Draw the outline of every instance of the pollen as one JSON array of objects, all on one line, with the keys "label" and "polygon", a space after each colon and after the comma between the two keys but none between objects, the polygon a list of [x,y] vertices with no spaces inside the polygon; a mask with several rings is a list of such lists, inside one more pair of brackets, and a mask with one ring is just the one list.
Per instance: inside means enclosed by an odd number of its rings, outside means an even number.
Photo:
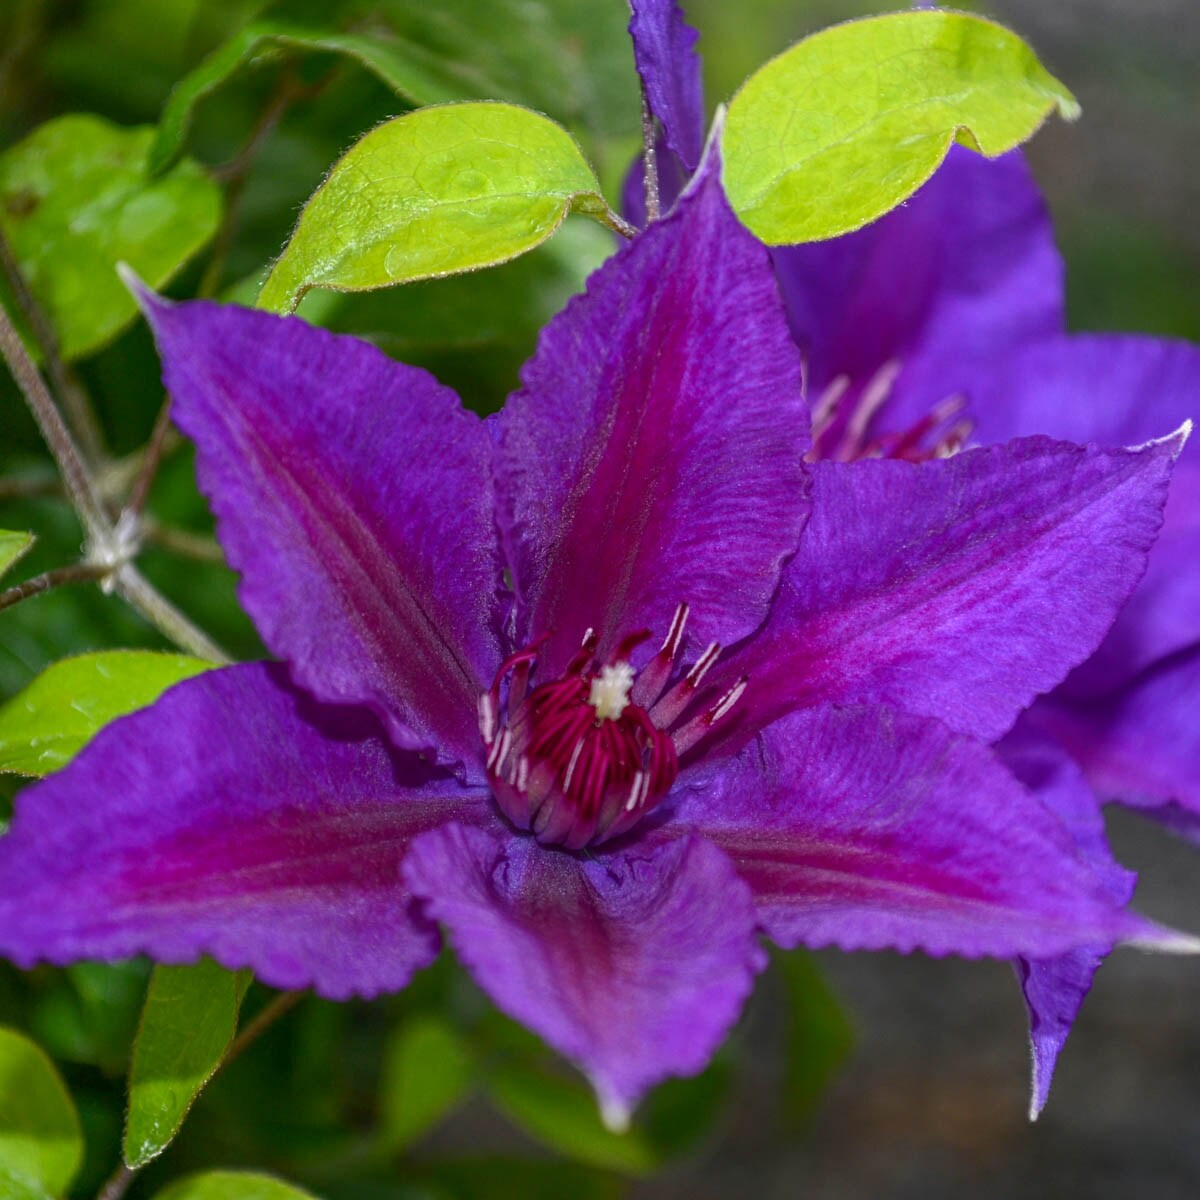
[{"label": "pollen", "polygon": [[592,679],[588,702],[595,709],[598,721],[619,719],[629,703],[629,697],[635,678],[635,673],[629,662],[618,662],[603,666],[598,675]]}]

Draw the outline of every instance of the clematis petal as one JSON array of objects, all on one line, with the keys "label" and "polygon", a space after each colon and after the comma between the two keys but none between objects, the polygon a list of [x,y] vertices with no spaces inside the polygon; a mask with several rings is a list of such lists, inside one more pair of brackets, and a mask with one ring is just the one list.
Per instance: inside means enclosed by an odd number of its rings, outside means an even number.
[{"label": "clematis petal", "polygon": [[1080,763],[1096,791],[1106,800],[1116,800],[1142,810],[1200,845],[1200,722],[1197,717],[1200,694],[1200,649],[1199,645],[1156,664],[1119,692],[1087,699],[1066,697],[1061,691],[1036,703],[1022,719],[1022,724],[1052,736]]},{"label": "clematis petal", "polygon": [[[1020,432],[1109,445],[1139,445],[1200,415],[1200,347],[1182,342],[1134,336],[1072,335],[1035,342],[973,374],[969,387],[979,440],[999,440]],[[1119,687],[1156,660],[1200,641],[1200,441],[1194,439],[1184,448],[1174,472],[1161,535],[1151,555],[1144,580],[1121,613],[1107,640],[1067,685],[1074,696]]]},{"label": "clematis petal", "polygon": [[704,106],[700,58],[694,47],[699,34],[686,21],[678,0],[631,0],[632,16],[629,29],[633,44],[636,67],[641,78],[650,110],[661,124],[667,144],[689,172],[694,171],[700,161],[704,137]]},{"label": "clematis petal", "polygon": [[691,632],[701,645],[714,639],[726,644],[751,632],[764,618],[784,559],[793,552],[808,511],[804,454],[809,423],[797,352],[790,338],[765,250],[737,221],[723,196],[714,149],[674,211],[627,245],[592,276],[585,294],[576,298],[544,329],[537,353],[523,370],[523,386],[501,413],[496,458],[500,523],[527,634],[556,633],[540,664],[548,679],[559,672],[589,626],[599,635],[601,657],[637,628],[665,631],[680,600],[692,605]]},{"label": "clematis petal", "polygon": [[253,663],[204,674],[172,688],[159,702],[104,729],[70,766],[18,796],[14,823],[0,842],[0,952],[26,968],[40,959],[62,964],[82,959],[116,959],[144,953],[169,964],[189,962],[206,953],[228,968],[251,967],[263,981],[281,988],[311,987],[333,1000],[399,989],[438,952],[437,932],[417,912],[400,876],[399,862],[413,837],[449,818],[489,820],[486,792],[467,792],[411,756],[395,751],[369,710],[319,707],[290,684],[282,667]]},{"label": "clematis petal", "polygon": [[668,1076],[696,1074],[704,1067],[739,1012],[765,959],[754,937],[755,911],[749,892],[720,851],[696,838],[606,852],[587,859],[539,846],[535,841],[451,824],[416,840],[404,865],[405,878],[430,917],[444,924],[458,955],[499,1007],[541,1035],[549,1044],[581,1067],[596,1089],[607,1122],[620,1128],[645,1090]]},{"label": "clematis petal", "polygon": [[786,947],[835,945],[843,949],[920,949],[932,955],[1047,957],[1101,941],[1157,939],[1156,927],[1111,902],[1101,880],[1083,859],[1063,823],[1016,782],[987,745],[953,733],[940,722],[885,708],[824,706],[792,714],[767,728],[742,754],[711,769],[706,788],[686,789],[660,837],[674,830],[693,831],[724,849],[755,894],[761,923],[770,937]]},{"label": "clematis petal", "polygon": [[394,739],[405,748],[438,748],[446,760],[473,763],[479,751],[475,705],[500,660],[497,595],[501,578],[490,484],[490,438],[482,420],[462,410],[456,396],[423,371],[398,364],[361,340],[329,334],[295,319],[202,302],[171,304],[144,292],[142,302],[156,337],[178,426],[196,442],[200,485],[213,504],[228,560],[242,575],[241,599],[271,651],[290,662],[295,679],[322,701],[368,704],[384,718]]},{"label": "clematis petal", "polygon": [[[1071,833],[1082,856],[1095,872],[1106,894],[1115,905],[1124,906],[1131,900],[1137,876],[1116,863],[1108,846],[1099,803],[1076,764],[1053,741],[1018,728],[996,747],[1001,759],[1021,783],[1062,820]],[[1073,950],[1052,959],[1018,959],[1015,965],[1029,1012],[1032,1061],[1031,1119],[1036,1119],[1046,1104],[1056,1063],[1101,962],[1113,947],[1105,943]]]},{"label": "clematis petal", "polygon": [[937,173],[909,202],[863,230],[827,242],[775,249],[773,256],[794,334],[805,356],[811,393],[818,396],[839,376],[847,376],[853,389],[861,389],[891,362],[901,369],[880,422],[893,432],[906,427],[961,386],[964,366],[980,359],[990,362],[1028,338],[1057,333],[1064,328],[1064,266],[1055,246],[1048,214],[1026,163],[1018,151],[993,160],[955,145]]},{"label": "clematis petal", "polygon": [[751,679],[740,706],[741,737],[791,709],[822,703],[880,703],[940,718],[957,731],[993,740],[1009,728],[1023,707],[1054,686],[1098,645],[1139,578],[1158,530],[1171,468],[1183,439],[1182,433],[1137,450],[1104,450],[1030,437],[918,465],[893,461],[814,464],[813,514],[796,557],[789,563],[768,626],[714,674],[714,691],[742,674]]}]

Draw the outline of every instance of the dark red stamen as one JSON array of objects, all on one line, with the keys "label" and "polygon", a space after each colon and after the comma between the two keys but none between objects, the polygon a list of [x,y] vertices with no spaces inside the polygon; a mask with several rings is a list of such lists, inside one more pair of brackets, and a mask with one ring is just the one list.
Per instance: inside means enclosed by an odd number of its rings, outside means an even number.
[{"label": "dark red stamen", "polygon": [[813,407],[813,445],[807,457],[811,461],[826,459],[850,461],[866,458],[885,458],[919,462],[952,455],[964,447],[973,430],[972,422],[963,416],[967,402],[960,396],[951,396],[935,406],[928,414],[904,430],[873,435],[869,433],[880,410],[889,397],[901,364],[893,361],[885,364],[862,388],[852,388],[849,377],[840,376],[829,385]]},{"label": "dark red stamen", "polygon": [[[629,829],[667,795],[677,776],[679,755],[696,743],[733,705],[746,684],[740,682],[705,711],[685,722],[680,719],[696,699],[701,680],[720,652],[719,644],[710,645],[686,674],[668,689],[677,666],[688,609],[680,604],[661,651],[635,676],[628,657],[650,634],[642,631],[623,638],[608,663],[595,662],[597,638],[590,629],[561,678],[529,686],[543,637],[504,661],[490,690],[479,698],[479,716],[489,779],[499,805],[512,822],[533,832],[540,841],[576,849],[611,838]],[[508,690],[502,710],[502,687],[507,678]]]}]

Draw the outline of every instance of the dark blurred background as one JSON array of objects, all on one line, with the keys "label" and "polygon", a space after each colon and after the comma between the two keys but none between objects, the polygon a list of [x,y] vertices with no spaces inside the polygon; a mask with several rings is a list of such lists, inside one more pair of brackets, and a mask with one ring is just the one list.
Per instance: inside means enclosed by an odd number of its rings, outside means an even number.
[{"label": "dark blurred background", "polygon": [[[658,1172],[627,1184],[619,1172],[511,1173],[522,1196],[787,1197],[1195,1197],[1200,1194],[1200,963],[1120,952],[1105,966],[1065,1052],[1045,1115],[1029,1125],[1026,1019],[1013,974],[1005,965],[827,954],[775,963],[716,1070],[730,1097],[706,1110],[707,1134]],[[1125,329],[1200,339],[1200,3],[1189,0],[996,0],[971,6],[1016,28],[1081,99],[1085,116],[1076,126],[1051,122],[1028,151],[1053,212],[1068,265],[1070,320],[1077,329]],[[425,1165],[468,1152],[501,1162],[553,1163],[555,1155],[502,1105],[475,1098],[383,1171],[367,1170],[344,1135],[377,1119],[378,1043],[421,999],[347,1008],[309,1001],[203,1099],[164,1168],[211,1163],[277,1166],[330,1200],[504,1194],[503,1169],[451,1185],[418,1183]],[[264,6],[251,0],[0,0],[0,150],[56,114],[92,110],[124,125],[155,123],[172,83]],[[313,308],[310,317],[373,337],[397,356],[427,365],[484,409],[500,403],[542,324],[608,248],[603,235],[579,225],[527,259],[496,271]],[[358,134],[404,106],[367,72],[316,56],[293,66],[320,95],[292,107],[258,152],[216,286],[223,295],[251,289],[330,163]],[[40,976],[31,984],[0,971],[0,1022],[23,1020],[62,1063],[84,1111],[90,1156],[80,1196],[110,1167],[119,1135],[121,1072],[144,974]],[[502,88],[572,125],[613,190],[636,146],[636,105],[621,0],[581,0],[578,35],[538,45],[539,65],[521,63],[521,38],[537,32],[539,3],[507,6],[533,24],[513,34],[510,58],[491,64]],[[894,6],[847,0],[691,0],[688,14],[701,30],[710,100],[727,97],[751,69],[804,34],[834,21]],[[157,641],[117,603],[88,589],[29,602],[0,621],[0,700],[66,652]],[[116,462],[146,440],[161,394],[146,332],[136,327],[76,367],[94,397]],[[1131,816],[1117,813],[1111,824],[1118,857],[1144,872],[1137,903],[1151,916],[1200,932],[1200,888],[1195,853]],[[210,167],[234,159],[284,68],[270,60],[238,75],[199,106],[188,150]],[[147,571],[239,655],[257,653],[255,637],[233,603],[233,582],[220,563],[180,562],[162,547],[149,553]],[[54,565],[78,549],[74,521],[54,496],[15,499],[0,488],[0,527],[36,529],[42,537],[30,569]],[[205,538],[209,527],[184,447],[169,459],[150,508],[160,522]],[[34,430],[6,380],[0,380],[0,479],[35,476],[48,466]],[[438,34],[439,5],[394,1],[377,7]],[[175,281],[176,294],[194,294],[207,267],[203,256]],[[470,1013],[479,1002],[459,978],[426,989],[448,986]],[[456,0],[447,7],[466,22],[490,0]],[[613,1152],[587,1149],[576,1160],[613,1166]],[[822,974],[841,1003],[844,1022],[818,982]],[[155,1172],[130,1197],[151,1195]]]}]

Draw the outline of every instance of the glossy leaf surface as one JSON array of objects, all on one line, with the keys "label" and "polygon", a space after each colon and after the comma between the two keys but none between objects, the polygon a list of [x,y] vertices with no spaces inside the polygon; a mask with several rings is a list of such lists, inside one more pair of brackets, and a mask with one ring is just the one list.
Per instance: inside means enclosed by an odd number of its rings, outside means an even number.
[{"label": "glossy leaf surface", "polygon": [[725,184],[732,205],[749,228],[769,245],[828,239],[863,226],[901,203],[932,175],[955,139],[993,158],[1026,141],[1056,109],[1065,119],[1077,118],[1080,108],[1068,90],[1043,68],[1028,45],[1002,25],[966,14],[924,10],[891,14],[834,26],[797,43],[751,76],[730,103],[724,134]]},{"label": "glossy leaf surface", "polygon": [[167,687],[207,669],[212,665],[186,655],[139,651],[104,651],[63,660],[47,669],[24,690],[0,708],[0,771],[38,777],[62,767],[104,725],[116,718],[152,703]]},{"label": "glossy leaf surface", "polygon": [[335,166],[305,208],[293,236],[264,285],[258,306],[277,311],[291,311],[309,288],[320,287],[357,291],[472,270],[512,259],[549,238],[571,210],[600,214],[606,211],[599,184],[575,142],[559,125],[531,111],[506,104],[479,103],[437,106],[391,120],[363,137]]},{"label": "glossy leaf surface", "polygon": [[140,1168],[160,1154],[177,1134],[195,1098],[216,1071],[236,1033],[238,1012],[250,976],[246,972],[232,973],[206,959],[189,966],[156,966],[150,984],[135,1045],[129,1083],[129,1099],[122,1158],[130,1168]]}]

